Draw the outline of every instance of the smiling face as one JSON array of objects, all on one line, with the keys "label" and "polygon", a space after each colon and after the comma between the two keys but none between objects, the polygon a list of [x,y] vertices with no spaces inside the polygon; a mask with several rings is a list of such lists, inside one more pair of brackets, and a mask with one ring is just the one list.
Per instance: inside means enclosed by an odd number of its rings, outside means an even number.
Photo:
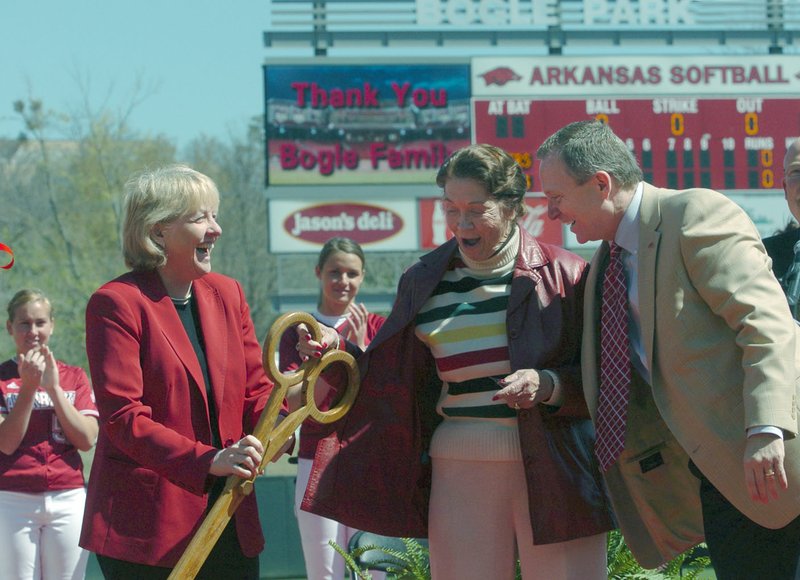
[{"label": "smiling face", "polygon": [[592,240],[613,240],[619,220],[615,215],[614,205],[609,196],[611,185],[610,176],[604,172],[598,172],[583,184],[579,184],[568,172],[563,162],[557,156],[549,156],[541,161],[539,172],[543,191],[548,200],[548,216],[570,226],[578,241],[582,243]]},{"label": "smiling face", "polygon": [[166,224],[157,224],[153,229],[153,239],[164,248],[167,258],[166,264],[158,270],[170,296],[178,298],[185,296],[188,292],[192,281],[211,271],[211,256],[214,244],[223,232],[216,220],[217,207],[205,207],[197,210]]},{"label": "smiling face", "polygon": [[784,161],[784,172],[783,185],[785,193],[785,197],[790,211],[796,220],[800,223],[800,140],[793,143],[788,149]]},{"label": "smiling face", "polygon": [[15,342],[18,355],[23,355],[32,349],[37,348],[47,343],[54,330],[54,321],[51,316],[51,308],[47,303],[41,300],[35,300],[21,305],[15,309],[13,320],[7,321],[7,330]]},{"label": "smiling face", "polygon": [[485,186],[475,179],[450,177],[446,182],[444,188],[443,207],[448,228],[453,232],[463,256],[475,261],[485,261],[497,252],[511,232],[514,221],[515,212],[492,197]]},{"label": "smiling face", "polygon": [[321,298],[318,310],[323,314],[330,316],[342,315],[347,309],[348,305],[355,299],[363,282],[365,273],[361,259],[355,254],[336,251],[327,258],[322,266],[315,269],[317,277],[320,281],[321,291]]}]

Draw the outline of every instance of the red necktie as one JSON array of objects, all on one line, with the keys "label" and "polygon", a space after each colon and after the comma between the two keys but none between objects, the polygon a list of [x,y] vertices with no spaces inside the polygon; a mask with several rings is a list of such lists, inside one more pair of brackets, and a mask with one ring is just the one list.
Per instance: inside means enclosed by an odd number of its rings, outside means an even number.
[{"label": "red necktie", "polygon": [[604,276],[601,309],[600,355],[600,388],[596,427],[596,438],[595,451],[604,473],[615,462],[624,447],[625,430],[628,400],[630,391],[631,375],[628,329],[629,312],[625,276],[622,261],[622,248],[614,243],[610,243],[610,260]]}]

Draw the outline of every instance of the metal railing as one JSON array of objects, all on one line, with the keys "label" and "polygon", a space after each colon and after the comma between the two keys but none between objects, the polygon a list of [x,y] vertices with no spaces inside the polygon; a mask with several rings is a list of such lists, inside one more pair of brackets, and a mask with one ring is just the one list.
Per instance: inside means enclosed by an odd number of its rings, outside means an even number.
[{"label": "metal railing", "polygon": [[683,2],[660,0],[597,3],[585,0],[318,0],[270,0],[269,5],[270,22],[263,34],[264,45],[270,49],[289,45],[312,47],[317,55],[326,55],[329,48],[359,45],[379,48],[418,44],[433,46],[454,46],[466,42],[480,42],[489,47],[539,47],[551,53],[558,53],[570,43],[607,42],[617,46],[629,41],[654,45],[671,45],[676,42],[725,45],[744,41],[771,53],[781,53],[785,46],[800,44],[800,3],[796,0],[687,0]]}]

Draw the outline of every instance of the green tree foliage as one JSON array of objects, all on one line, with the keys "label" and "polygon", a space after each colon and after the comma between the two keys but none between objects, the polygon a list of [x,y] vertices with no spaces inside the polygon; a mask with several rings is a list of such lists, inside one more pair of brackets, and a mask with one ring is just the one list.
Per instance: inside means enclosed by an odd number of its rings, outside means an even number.
[{"label": "green tree foliage", "polygon": [[[85,304],[92,292],[102,284],[126,271],[120,248],[121,201],[124,183],[132,174],[144,168],[182,161],[209,175],[220,186],[223,235],[215,251],[214,269],[239,279],[244,286],[260,336],[264,336],[274,317],[269,298],[274,286],[273,265],[267,252],[266,209],[264,186],[263,143],[260,118],[254,118],[242,136],[232,136],[228,142],[201,136],[190,144],[183,159],[177,157],[174,144],[164,136],[143,136],[128,125],[129,111],[93,110],[86,106],[80,113],[68,115],[46,109],[40,100],[31,98],[14,102],[14,110],[24,121],[26,133],[13,140],[0,140],[0,198],[4,203],[0,216],[0,240],[14,250],[16,263],[12,269],[0,271],[0,299],[4,306],[16,290],[25,287],[40,287],[53,301],[58,323],[52,342],[58,358],[86,368],[84,325]],[[3,350],[9,356],[13,347],[8,340]]]}]

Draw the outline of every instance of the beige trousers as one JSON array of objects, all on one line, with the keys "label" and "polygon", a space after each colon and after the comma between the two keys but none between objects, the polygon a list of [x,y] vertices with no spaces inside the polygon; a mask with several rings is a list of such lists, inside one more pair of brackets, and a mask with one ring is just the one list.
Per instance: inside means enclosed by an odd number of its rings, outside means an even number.
[{"label": "beige trousers", "polygon": [[[528,508],[527,487],[521,461],[469,461],[434,458],[431,502],[429,513],[429,539],[433,580],[514,580],[516,559],[520,560],[523,580],[603,580],[607,578],[605,533],[556,544],[533,545]],[[550,505],[533,508],[550,509]]]}]

